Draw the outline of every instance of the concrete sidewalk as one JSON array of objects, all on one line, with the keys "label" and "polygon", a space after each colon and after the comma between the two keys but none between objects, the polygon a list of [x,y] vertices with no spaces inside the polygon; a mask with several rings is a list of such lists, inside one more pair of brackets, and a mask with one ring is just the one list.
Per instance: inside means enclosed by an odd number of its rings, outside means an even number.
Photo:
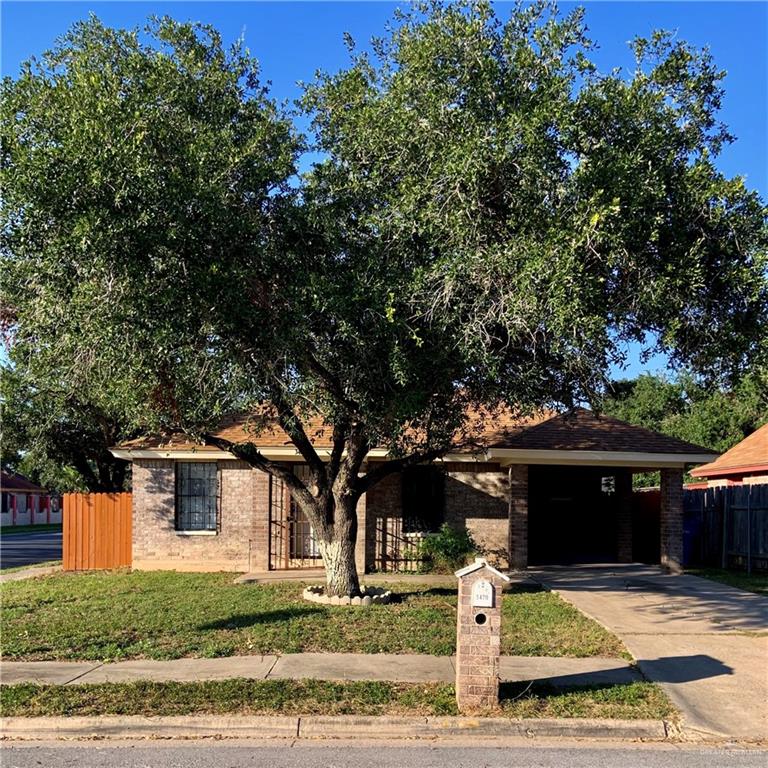
[{"label": "concrete sidewalk", "polygon": [[645,677],[660,684],[684,716],[688,728],[735,738],[768,739],[768,602],[766,598],[712,581],[688,575],[668,575],[651,566],[633,565],[610,565],[567,568],[542,568],[528,573],[540,582],[550,587],[580,610],[619,636],[633,655]]},{"label": "concrete sidewalk", "polygon": [[[301,653],[297,654],[217,658],[213,659],[181,659],[169,661],[136,660],[111,663],[91,662],[1,662],[0,667],[0,680],[2,684],[34,683],[60,685],[148,680],[155,681],[186,681],[219,680],[236,678],[267,679],[372,680],[402,682],[453,682],[455,678],[454,658],[445,656],[380,654]],[[624,660],[612,658],[571,658],[507,656],[501,658],[500,677],[505,682],[539,680],[559,687],[589,685],[610,685],[631,683],[642,679],[640,673]]]}]

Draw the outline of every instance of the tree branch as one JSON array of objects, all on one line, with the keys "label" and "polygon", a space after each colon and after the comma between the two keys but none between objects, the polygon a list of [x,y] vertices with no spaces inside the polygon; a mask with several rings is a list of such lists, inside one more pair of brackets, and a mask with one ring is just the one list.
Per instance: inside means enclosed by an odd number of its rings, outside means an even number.
[{"label": "tree branch", "polygon": [[389,460],[376,465],[358,480],[358,486],[363,493],[367,492],[376,484],[389,475],[415,465],[433,460],[443,455],[447,449],[432,449],[427,451],[411,454],[405,457]]},{"label": "tree branch", "polygon": [[311,492],[301,480],[293,473],[292,469],[281,464],[272,461],[263,456],[253,443],[235,443],[212,434],[203,434],[203,438],[205,445],[213,445],[221,450],[229,453],[253,467],[269,474],[285,483],[296,500],[304,505],[311,506],[314,502]]},{"label": "tree branch", "polygon": [[275,388],[273,390],[272,403],[277,410],[278,422],[294,444],[309,467],[314,482],[320,493],[327,487],[327,479],[325,467],[307,434],[303,424],[290,405],[285,399],[282,393]]},{"label": "tree branch", "polygon": [[343,405],[352,416],[359,416],[359,405],[347,396],[339,379],[314,356],[312,352],[306,352],[306,359],[309,369],[325,383],[326,391],[336,399],[339,404]]}]

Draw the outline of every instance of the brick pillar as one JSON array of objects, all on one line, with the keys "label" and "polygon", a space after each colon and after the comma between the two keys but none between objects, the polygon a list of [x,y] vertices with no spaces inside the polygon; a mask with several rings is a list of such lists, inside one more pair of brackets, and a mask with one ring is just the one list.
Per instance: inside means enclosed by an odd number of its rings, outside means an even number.
[{"label": "brick pillar", "polygon": [[[459,711],[463,713],[477,712],[498,706],[501,609],[503,580],[507,578],[487,565],[482,559],[456,573],[459,579],[458,592],[456,670],[456,695]],[[479,585],[485,589],[474,590],[477,582],[485,582]]]},{"label": "brick pillar", "polygon": [[616,510],[617,560],[622,563],[629,563],[633,561],[632,516],[632,473],[627,470],[620,470],[615,474]]},{"label": "brick pillar", "polygon": [[356,510],[357,514],[357,536],[355,554],[356,567],[359,574],[363,574],[367,572],[368,565],[366,561],[367,547],[367,529],[366,522],[367,494],[362,494],[358,501]]},{"label": "brick pillar", "polygon": [[267,473],[254,468],[252,472],[253,492],[253,502],[250,545],[249,546],[249,570],[255,572],[267,571],[274,564],[270,564],[270,479]]},{"label": "brick pillar", "polygon": [[682,477],[683,473],[681,469],[661,469],[660,497],[660,513],[661,565],[672,573],[678,573],[682,571],[683,552],[683,509],[682,500],[683,492]]},{"label": "brick pillar", "polygon": [[528,465],[510,465],[509,472],[509,565],[512,570],[521,570],[527,568],[528,562]]}]

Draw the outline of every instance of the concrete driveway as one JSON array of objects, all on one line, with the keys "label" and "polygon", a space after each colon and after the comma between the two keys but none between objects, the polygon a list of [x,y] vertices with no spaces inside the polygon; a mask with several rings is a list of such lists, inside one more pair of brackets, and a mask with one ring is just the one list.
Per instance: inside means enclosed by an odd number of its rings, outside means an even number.
[{"label": "concrete driveway", "polygon": [[686,729],[742,739],[768,739],[768,599],[751,593],[690,575],[667,575],[654,567],[638,565],[611,565],[531,569],[530,576],[551,588],[572,604],[619,636],[636,659],[640,669],[647,678],[659,683],[683,714]]}]

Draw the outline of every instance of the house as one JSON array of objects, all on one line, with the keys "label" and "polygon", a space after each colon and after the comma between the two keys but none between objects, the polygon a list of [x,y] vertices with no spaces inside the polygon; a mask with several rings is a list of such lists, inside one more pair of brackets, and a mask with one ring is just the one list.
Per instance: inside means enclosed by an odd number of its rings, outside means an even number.
[{"label": "house", "polygon": [[[488,558],[501,567],[521,569],[530,564],[633,561],[632,473],[661,470],[661,496],[656,535],[662,564],[678,570],[682,559],[682,477],[688,467],[713,460],[717,454],[699,446],[582,409],[566,414],[545,413],[522,421],[503,414],[479,422],[473,446],[456,445],[442,460],[387,477],[360,499],[357,566],[364,571],[398,570],[408,561],[414,540],[444,523],[468,528]],[[195,444],[178,437],[136,439],[111,449],[114,455],[133,462],[133,568],[142,569],[264,571],[320,566],[310,524],[297,509],[281,482],[214,447]],[[253,441],[267,458],[292,465],[296,474],[306,471],[300,455],[283,431],[273,425],[252,436],[241,419],[224,424],[218,434],[232,442]],[[316,424],[307,429],[320,455],[329,455],[329,430]],[[385,458],[387,451],[375,448],[366,458],[370,465]]]},{"label": "house", "polygon": [[61,523],[61,513],[58,496],[49,494],[47,490],[33,483],[20,474],[2,471],[0,475],[0,490],[1,504],[0,523],[2,527],[18,525],[30,525],[52,523]]},{"label": "house", "polygon": [[688,488],[759,484],[768,484],[768,424],[765,424],[714,461],[693,469],[690,473],[693,477],[702,479],[701,483],[689,484]]}]

